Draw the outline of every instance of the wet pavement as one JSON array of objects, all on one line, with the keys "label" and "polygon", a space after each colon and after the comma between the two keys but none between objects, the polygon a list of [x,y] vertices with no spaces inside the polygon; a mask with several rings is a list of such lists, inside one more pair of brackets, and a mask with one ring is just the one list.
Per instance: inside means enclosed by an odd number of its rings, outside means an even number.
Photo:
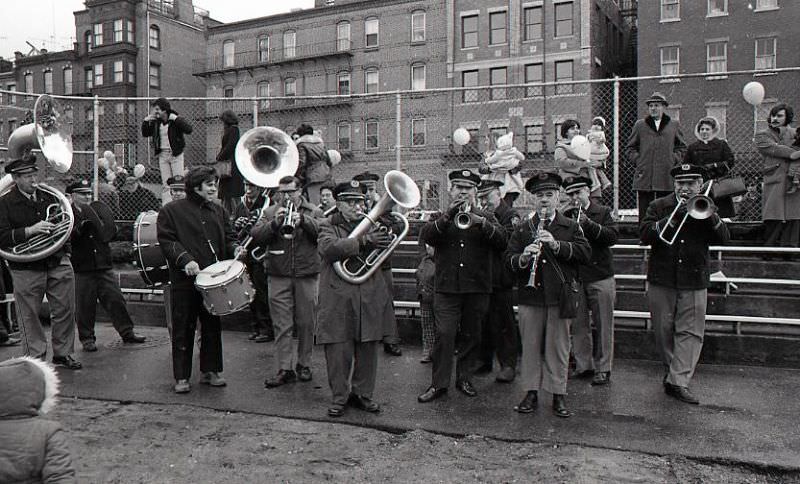
[{"label": "wet pavement", "polygon": [[[382,405],[382,413],[375,415],[350,409],[338,420],[326,416],[329,397],[322,347],[314,347],[314,381],[265,390],[263,380],[274,372],[271,343],[252,343],[243,332],[224,332],[223,342],[226,388],[212,388],[199,384],[196,363],[191,394],[174,395],[168,334],[165,328],[141,326],[136,330],[150,338],[145,345],[123,345],[110,325],[98,324],[98,353],[75,352],[85,367],[79,371],[60,370],[63,383],[62,398],[72,397],[166,404],[184,404],[234,412],[246,412],[296,419],[337,422],[398,432],[421,429],[452,436],[478,435],[510,441],[566,443],[663,455],[677,455],[719,462],[731,462],[800,470],[800,434],[798,430],[800,370],[759,367],[700,365],[691,385],[702,405],[690,406],[665,396],[661,387],[661,365],[646,360],[616,360],[610,386],[593,388],[586,380],[570,381],[567,403],[574,416],[568,420],[555,417],[550,410],[550,396],[540,395],[540,407],[532,414],[519,414],[511,410],[524,393],[517,383],[506,384],[496,383],[493,375],[475,377],[474,383],[479,395],[469,399],[451,387],[448,396],[429,404],[418,404],[416,398],[430,383],[430,365],[419,364],[420,347],[405,347],[403,357],[380,356],[377,386],[374,399]],[[0,360],[21,354],[21,347],[0,347]]]}]

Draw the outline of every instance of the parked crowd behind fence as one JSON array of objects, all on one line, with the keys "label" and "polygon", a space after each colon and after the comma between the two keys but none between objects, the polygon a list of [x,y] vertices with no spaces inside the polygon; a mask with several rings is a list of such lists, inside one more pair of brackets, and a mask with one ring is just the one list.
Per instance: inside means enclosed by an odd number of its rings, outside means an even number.
[{"label": "parked crowd behind fence", "polygon": [[[745,103],[740,88],[755,78],[752,72],[653,78],[621,79],[378,93],[369,95],[299,96],[260,98],[184,98],[168,96],[174,110],[193,126],[193,132],[186,136],[186,167],[213,162],[220,145],[223,126],[219,116],[226,109],[237,113],[242,133],[255,125],[277,127],[291,134],[301,122],[312,125],[330,148],[340,150],[343,161],[332,170],[335,180],[344,180],[366,169],[380,173],[398,166],[419,183],[423,196],[421,209],[436,210],[447,202],[446,172],[460,167],[476,169],[495,139],[510,130],[514,132],[514,146],[526,156],[521,164],[523,178],[536,170],[554,168],[553,153],[563,120],[578,119],[585,134],[594,116],[605,118],[607,143],[611,152],[604,172],[614,185],[602,195],[623,219],[635,217],[636,195],[631,189],[636,167],[625,156],[625,144],[635,121],[647,114],[643,101],[654,91],[661,91],[671,103],[665,112],[681,123],[686,144],[695,141],[694,126],[701,117],[711,114],[721,121],[721,136],[727,140],[737,158],[733,173],[744,177],[751,191],[738,202],[737,221],[759,221],[761,216],[762,159],[752,142],[754,133],[766,128],[767,113],[778,101],[794,105],[800,69],[784,69],[769,73],[759,72],[758,81],[765,85],[767,95],[763,103],[755,108]],[[157,196],[161,195],[159,170],[150,139],[141,137],[141,122],[151,111],[151,99],[136,98],[58,97],[73,128],[74,164],[70,172],[62,176],[42,164],[43,179],[61,188],[72,178],[94,178],[96,161],[107,151],[113,152],[120,168]],[[13,129],[24,123],[38,95],[0,90],[7,121],[0,129],[0,138],[5,141]],[[130,219],[132,213],[148,208],[141,201],[122,196],[118,219]],[[452,133],[459,127],[469,130],[470,142],[463,147],[452,142]],[[119,175],[115,183],[119,191],[131,189],[133,182],[124,187]],[[525,196],[517,204],[527,205]],[[134,169],[140,163],[145,169]]]}]

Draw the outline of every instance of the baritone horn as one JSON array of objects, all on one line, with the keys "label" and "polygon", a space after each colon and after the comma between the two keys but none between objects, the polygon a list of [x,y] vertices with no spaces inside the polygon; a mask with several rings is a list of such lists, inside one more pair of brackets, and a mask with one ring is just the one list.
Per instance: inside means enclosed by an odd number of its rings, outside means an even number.
[{"label": "baritone horn", "polygon": [[[714,180],[710,180],[706,189],[703,194],[697,194],[687,199],[681,198],[679,202],[673,211],[664,227],[659,233],[659,238],[668,245],[673,245],[680,233],[688,218],[692,218],[698,220],[704,220],[712,216],[715,211],[713,201],[709,196]],[[686,208],[686,212],[671,238],[667,238],[666,234],[678,212],[685,203]]]},{"label": "baritone horn", "polygon": [[[33,123],[22,126],[12,132],[7,143],[9,160],[13,160],[29,156],[32,149],[39,149],[51,167],[59,173],[65,173],[71,168],[73,151],[71,138],[72,134],[71,124],[65,121],[63,111],[59,103],[48,94],[37,97],[33,112]],[[70,238],[74,222],[74,215],[69,201],[59,190],[42,183],[37,183],[36,189],[52,195],[57,203],[50,204],[46,211],[46,220],[54,224],[54,228],[47,234],[37,234],[7,250],[0,248],[0,257],[13,262],[31,262],[46,258],[58,251]],[[0,181],[0,197],[14,185],[13,177],[8,173]]]},{"label": "baritone horn", "polygon": [[392,217],[402,222],[404,228],[398,233],[392,232],[390,228],[380,223],[378,219],[389,211],[393,204],[408,209],[415,207],[420,203],[421,195],[416,183],[407,175],[397,170],[390,170],[384,177],[385,194],[375,204],[348,236],[348,238],[358,238],[375,229],[383,231],[389,235],[391,240],[388,247],[374,250],[366,257],[356,256],[334,263],[334,270],[339,277],[351,284],[361,284],[370,278],[380,267],[398,246],[408,233],[409,225],[407,218],[399,212],[389,212]]}]

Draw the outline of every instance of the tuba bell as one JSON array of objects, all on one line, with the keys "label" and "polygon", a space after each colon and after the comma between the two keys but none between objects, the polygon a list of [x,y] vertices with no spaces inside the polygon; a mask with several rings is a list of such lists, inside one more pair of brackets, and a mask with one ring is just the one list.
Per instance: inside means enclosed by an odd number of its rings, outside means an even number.
[{"label": "tuba bell", "polygon": [[[33,123],[19,127],[10,136],[8,142],[8,155],[11,160],[29,156],[32,149],[40,149],[51,167],[59,173],[65,173],[71,168],[72,156],[71,125],[60,119],[63,113],[58,102],[49,95],[43,95],[38,97],[34,106]],[[74,222],[74,216],[69,200],[59,190],[39,182],[35,188],[56,197],[57,202],[47,206],[46,219],[55,225],[51,233],[35,235],[9,249],[0,249],[0,257],[13,262],[30,262],[43,259],[58,251],[70,238]],[[8,173],[0,181],[0,197],[9,191],[14,184],[12,176]]]}]

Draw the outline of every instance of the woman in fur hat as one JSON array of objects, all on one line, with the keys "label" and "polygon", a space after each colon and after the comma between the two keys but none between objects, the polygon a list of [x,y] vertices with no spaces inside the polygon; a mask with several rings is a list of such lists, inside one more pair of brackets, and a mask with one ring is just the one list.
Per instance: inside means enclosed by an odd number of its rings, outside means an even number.
[{"label": "woman in fur hat", "polygon": [[[725,140],[718,138],[720,127],[718,120],[712,116],[707,116],[698,120],[694,133],[698,140],[688,146],[684,159],[684,163],[701,166],[706,169],[711,179],[717,179],[728,174],[732,169],[735,162],[733,152]],[[715,198],[714,202],[717,206],[719,216],[724,218],[735,217],[735,210],[732,197],[725,197]]]}]

